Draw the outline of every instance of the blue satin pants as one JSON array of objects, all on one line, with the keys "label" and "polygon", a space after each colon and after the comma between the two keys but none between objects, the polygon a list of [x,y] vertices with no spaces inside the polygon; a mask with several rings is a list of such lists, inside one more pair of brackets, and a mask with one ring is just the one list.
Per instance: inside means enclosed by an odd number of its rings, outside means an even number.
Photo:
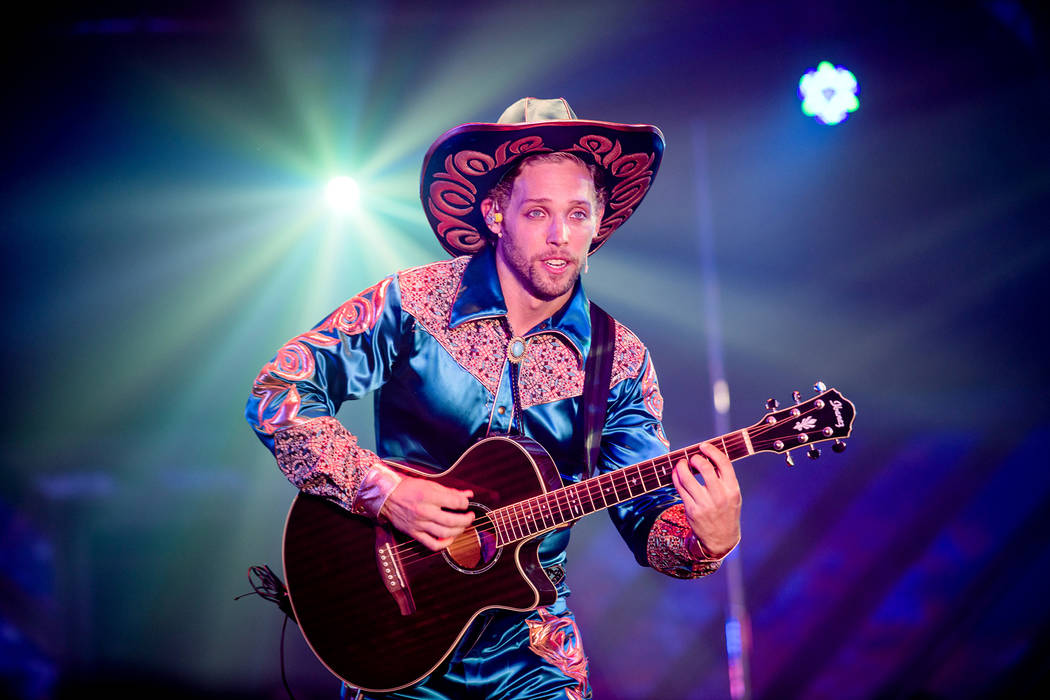
[{"label": "blue satin pants", "polygon": [[375,699],[438,700],[494,699],[533,700],[585,700],[591,697],[587,674],[587,663],[574,617],[561,597],[554,605],[529,612],[491,611],[484,613],[474,622],[453,654],[426,679],[413,687],[386,694],[369,694],[362,697]]}]

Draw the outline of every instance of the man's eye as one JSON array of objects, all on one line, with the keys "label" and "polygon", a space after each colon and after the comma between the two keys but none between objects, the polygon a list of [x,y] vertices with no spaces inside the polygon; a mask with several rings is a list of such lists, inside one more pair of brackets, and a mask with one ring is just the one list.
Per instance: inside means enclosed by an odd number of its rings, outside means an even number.
[{"label": "man's eye", "polygon": [[526,213],[526,217],[535,219],[537,218],[541,218],[544,214],[543,210],[539,209],[530,210]]},{"label": "man's eye", "polygon": [[570,217],[578,221],[586,221],[589,217],[588,213],[582,210],[576,210],[571,213]]}]

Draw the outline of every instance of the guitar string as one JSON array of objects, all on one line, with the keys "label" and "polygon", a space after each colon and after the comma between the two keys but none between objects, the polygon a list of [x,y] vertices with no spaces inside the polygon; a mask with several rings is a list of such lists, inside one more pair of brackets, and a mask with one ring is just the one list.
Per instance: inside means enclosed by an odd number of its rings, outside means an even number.
[{"label": "guitar string", "polygon": [[[609,489],[600,487],[603,479],[609,483],[617,499],[612,506],[665,485],[659,478],[667,476],[667,466],[673,466],[674,460],[690,457],[690,451],[699,453],[697,444],[663,456],[602,475],[596,479],[581,482],[492,511],[486,518],[486,523],[474,529],[481,533],[496,532],[497,547],[502,547],[534,536],[547,529],[553,528],[592,512],[610,507],[607,496]],[[737,431],[709,441],[722,440],[724,447],[741,448],[745,445],[741,431]],[[633,468],[645,491],[636,495],[627,480],[627,471]],[[753,427],[756,438],[785,422],[781,420],[771,424],[759,424]],[[628,495],[623,497],[614,481],[618,476],[622,476]],[[398,546],[399,554],[415,547],[419,543],[412,541]],[[591,508],[583,512],[581,494],[591,501]],[[443,553],[424,548],[422,558]],[[599,485],[598,494],[603,501],[599,506],[592,485]],[[832,438],[815,432],[819,438],[813,444]],[[574,513],[572,499],[575,496],[580,513]],[[421,557],[410,559],[405,555],[402,563],[410,563]],[[647,480],[656,477],[655,486],[648,486]],[[555,516],[551,502],[557,506],[559,516]],[[501,537],[501,527],[510,537]],[[502,524],[496,512],[502,510]],[[543,512],[543,504],[547,504],[547,516]],[[752,440],[760,443],[771,442],[767,440]],[[521,513],[512,512],[516,506]],[[566,507],[569,513],[568,518],[564,514]],[[749,436],[753,428],[747,428]],[[547,523],[548,516],[553,525]],[[541,526],[534,530],[537,523]]]},{"label": "guitar string", "polygon": [[[531,537],[544,530],[554,528],[592,512],[607,508],[665,485],[659,481],[658,464],[642,463],[602,475],[596,479],[580,482],[491,511],[485,516],[486,522],[480,526],[475,526],[474,531],[484,534],[495,531],[499,548]],[[617,498],[612,505],[604,495],[605,489],[599,489],[603,505],[599,505],[591,485],[603,480],[609,481]],[[637,469],[644,490],[638,493],[633,492],[624,472],[633,468]],[[408,549],[416,549],[416,541],[408,541],[397,548],[399,554]],[[581,497],[581,491],[585,491],[591,507],[587,509]],[[423,553],[422,558],[441,553],[426,549]],[[656,478],[656,486],[646,487],[646,481],[652,481],[652,477]],[[644,468],[652,469],[648,479],[641,473]],[[409,559],[403,555],[401,563],[410,563],[419,559]],[[620,487],[613,482],[619,477],[624,481]],[[509,534],[510,538],[500,537],[501,529]],[[547,503],[547,515],[543,510],[543,502]],[[517,508],[522,512],[514,514],[512,508]],[[622,496],[622,489],[627,489],[627,496]],[[533,530],[536,523],[542,525],[539,529]],[[663,477],[668,474],[664,465]],[[574,507],[579,508],[579,514],[574,512]],[[667,461],[667,455],[659,461]],[[577,503],[573,504],[573,494]]]},{"label": "guitar string", "polygon": [[[554,528],[590,513],[607,508],[666,485],[659,478],[667,476],[667,468],[676,460],[690,457],[689,451],[699,453],[698,445],[693,445],[654,459],[607,473],[595,479],[580,482],[491,511],[482,525],[475,527],[475,531],[482,533],[496,532],[497,547],[503,547],[532,537],[544,530]],[[754,444],[772,442],[757,438],[782,424],[819,408],[801,410],[799,416],[794,416],[771,423],[761,423],[746,429]],[[706,441],[714,443],[720,440],[727,449],[729,445],[739,449],[746,444],[740,430]],[[601,497],[603,505],[598,505],[592,485],[599,485],[603,479],[608,481],[617,499],[612,505],[607,501],[608,488],[599,488],[597,495]],[[627,470],[635,470],[644,490],[636,495],[627,480]],[[623,497],[614,481],[617,476],[622,476],[628,495]],[[399,555],[419,544],[413,540],[397,546]],[[809,444],[825,441],[832,438],[816,431],[818,438]],[[584,511],[581,495],[585,495],[592,505],[589,510]],[[442,554],[425,548],[423,557]],[[572,499],[575,495],[579,512],[574,514]],[[548,516],[542,512],[545,502],[552,525],[547,524]],[[551,505],[552,501],[562,519],[558,520]],[[649,478],[656,478],[655,486],[646,485]],[[401,560],[407,564],[417,560],[405,557]],[[502,512],[502,523],[498,522],[497,512]],[[510,537],[501,537],[501,527]],[[521,512],[516,514],[512,511],[516,506]],[[569,518],[563,513],[567,507]],[[534,529],[538,522],[540,529]]]},{"label": "guitar string", "polygon": [[[476,532],[484,534],[496,532],[497,547],[504,547],[519,541],[528,539],[545,530],[554,528],[588,514],[611,507],[637,496],[643,495],[666,485],[659,480],[668,475],[667,466],[673,467],[675,461],[693,456],[690,451],[700,455],[699,443],[662,456],[620,469],[503,507],[489,511],[483,524],[474,528]],[[800,413],[772,423],[762,423],[708,440],[712,444],[721,441],[724,447],[740,448],[746,445],[742,432],[746,429],[753,445],[772,443],[776,440],[762,439],[763,435],[785,423],[821,409],[814,405]],[[411,540],[395,547],[404,564],[441,553],[424,548],[423,556],[411,560],[401,554],[421,543]],[[603,479],[607,480],[618,500],[610,505],[606,496],[608,489],[597,489],[604,505],[598,506],[591,484],[599,485]],[[635,470],[644,490],[636,495],[627,480],[629,470]],[[621,498],[620,489],[614,482],[618,476],[622,476],[628,495]],[[833,438],[816,431],[819,439],[800,444],[816,444]],[[589,499],[592,508],[585,510],[580,491]],[[545,502],[552,525],[548,525],[542,507]],[[574,514],[572,499],[574,494],[580,514]],[[551,506],[552,500],[562,518],[560,523]],[[655,486],[647,487],[648,478],[656,478]],[[501,538],[501,527],[510,537]],[[512,513],[515,506],[521,510],[520,514]],[[533,530],[538,519],[541,528]],[[565,517],[564,511],[567,507],[570,517]],[[498,518],[496,513],[501,513],[504,517]]]},{"label": "guitar string", "polygon": [[[591,512],[607,508],[636,496],[648,493],[669,483],[665,480],[677,454],[687,457],[700,452],[695,445],[634,466],[638,478],[633,480],[636,488],[640,478],[643,491],[635,494],[625,473],[630,467],[603,475],[598,479],[582,482],[499,509],[505,517],[501,519],[495,510],[487,514],[485,523],[474,528],[476,532],[485,533],[496,531],[497,547],[502,547],[532,537],[544,530],[556,527]],[[443,553],[423,548],[418,542],[411,540],[397,547],[403,565]],[[606,496],[608,489],[599,488],[597,495],[601,497],[601,505],[592,487],[604,479],[610,483],[615,499],[612,505]],[[575,491],[577,507],[584,505],[581,495],[586,495],[591,507],[574,512],[571,491]],[[507,509],[516,507],[521,511],[518,515]],[[619,486],[613,483],[618,477],[624,482]],[[501,528],[509,534],[509,538],[501,536]],[[416,556],[409,558],[410,550],[416,550]],[[543,511],[543,502],[547,503],[547,515]],[[626,489],[627,494],[623,495],[622,489]],[[556,508],[551,508],[552,500]],[[567,509],[570,516],[564,515]]]}]

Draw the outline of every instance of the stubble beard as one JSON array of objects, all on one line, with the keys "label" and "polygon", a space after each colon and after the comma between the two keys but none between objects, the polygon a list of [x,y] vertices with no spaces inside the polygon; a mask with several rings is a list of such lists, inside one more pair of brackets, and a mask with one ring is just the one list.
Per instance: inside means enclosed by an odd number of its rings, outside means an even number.
[{"label": "stubble beard", "polygon": [[567,264],[574,266],[574,272],[564,275],[562,279],[551,279],[545,269],[542,260],[547,254],[543,253],[527,259],[518,248],[504,242],[499,251],[508,267],[527,293],[536,298],[545,301],[552,301],[562,296],[572,289],[580,275],[580,261],[564,253],[558,254],[572,259]]}]

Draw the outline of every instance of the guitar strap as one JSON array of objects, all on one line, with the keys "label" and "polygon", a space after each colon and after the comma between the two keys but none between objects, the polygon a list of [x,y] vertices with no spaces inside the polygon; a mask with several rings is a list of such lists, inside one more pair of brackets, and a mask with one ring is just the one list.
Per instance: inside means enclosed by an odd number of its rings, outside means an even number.
[{"label": "guitar strap", "polygon": [[585,478],[589,478],[595,473],[600,455],[601,438],[605,422],[608,398],[611,380],[615,337],[613,318],[592,301],[590,305],[591,335],[590,349],[586,362],[583,394],[585,447]]}]

